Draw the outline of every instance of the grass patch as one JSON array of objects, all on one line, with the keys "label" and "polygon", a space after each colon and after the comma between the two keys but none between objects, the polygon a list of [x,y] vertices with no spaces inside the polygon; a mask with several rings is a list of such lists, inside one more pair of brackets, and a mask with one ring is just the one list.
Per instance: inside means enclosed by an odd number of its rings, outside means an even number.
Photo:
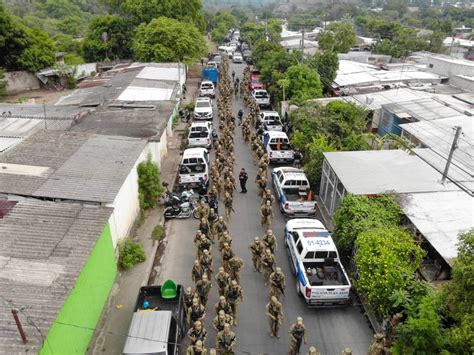
[{"label": "grass patch", "polygon": [[142,245],[133,241],[131,238],[127,238],[119,242],[119,266],[124,270],[128,270],[137,264],[145,261],[146,257],[144,249]]},{"label": "grass patch", "polygon": [[165,231],[163,226],[159,224],[157,225],[156,225],[151,234],[151,239],[155,241],[159,241],[163,239],[165,235]]}]

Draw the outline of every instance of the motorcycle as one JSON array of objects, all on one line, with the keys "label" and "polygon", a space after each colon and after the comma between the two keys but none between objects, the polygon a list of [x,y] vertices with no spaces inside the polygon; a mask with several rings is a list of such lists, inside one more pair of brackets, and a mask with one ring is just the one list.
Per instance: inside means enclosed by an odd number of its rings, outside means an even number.
[{"label": "motorcycle", "polygon": [[168,183],[164,182],[163,183],[162,185],[166,188],[166,190],[162,196],[165,207],[176,206],[177,206],[184,202],[189,202],[192,200],[198,201],[199,197],[192,189],[182,191],[181,194],[176,193],[169,191],[168,187]]},{"label": "motorcycle", "polygon": [[200,218],[199,217],[197,209],[197,204],[196,200],[191,200],[188,202],[183,202],[178,205],[169,206],[164,209],[164,215],[165,219],[184,219],[188,218],[192,216],[196,219]]}]

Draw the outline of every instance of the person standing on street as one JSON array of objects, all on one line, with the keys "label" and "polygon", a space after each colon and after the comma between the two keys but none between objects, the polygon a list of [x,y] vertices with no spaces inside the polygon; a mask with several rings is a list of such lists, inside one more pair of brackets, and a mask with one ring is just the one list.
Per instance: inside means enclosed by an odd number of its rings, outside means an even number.
[{"label": "person standing on street", "polygon": [[266,306],[266,312],[268,319],[270,330],[270,337],[280,338],[279,334],[279,330],[282,323],[283,314],[282,309],[282,305],[274,295]]},{"label": "person standing on street", "polygon": [[285,280],[285,276],[282,271],[280,267],[276,267],[275,271],[269,276],[271,290],[270,291],[270,295],[271,297],[275,296],[279,301],[280,298],[284,293],[286,285]]},{"label": "person standing on street", "polygon": [[297,317],[297,322],[292,325],[291,326],[289,331],[290,337],[290,347],[289,354],[291,355],[295,355],[300,353],[301,342],[302,343],[303,341],[305,345],[306,343],[306,331],[305,326],[304,326],[302,317]]},{"label": "person standing on street", "polygon": [[232,314],[234,321],[234,325],[237,325],[237,314],[239,305],[242,300],[243,302],[243,293],[241,287],[237,282],[236,280],[232,280],[231,285],[228,291],[227,296],[227,300],[230,305],[232,310]]},{"label": "person standing on street", "polygon": [[270,276],[274,271],[275,262],[275,258],[270,249],[268,248],[267,248],[261,260],[261,264],[263,269],[265,282],[266,283],[263,284],[268,285]]},{"label": "person standing on street", "polygon": [[261,272],[261,259],[264,252],[265,248],[264,244],[260,241],[259,237],[255,237],[254,241],[250,244],[249,248],[251,251],[252,255],[252,259],[254,267],[254,272]]},{"label": "person standing on street", "polygon": [[235,72],[233,69],[232,74],[232,80],[234,83],[235,79]]},{"label": "person standing on street", "polygon": [[239,180],[241,188],[241,193],[247,193],[246,184],[246,183],[248,179],[248,175],[244,168],[242,168],[239,174]]},{"label": "person standing on street", "polygon": [[217,338],[216,345],[218,353],[222,355],[230,355],[234,354],[233,348],[234,348],[236,342],[236,338],[235,334],[232,330],[231,332],[230,324],[226,323],[224,326],[224,329],[217,334]]}]

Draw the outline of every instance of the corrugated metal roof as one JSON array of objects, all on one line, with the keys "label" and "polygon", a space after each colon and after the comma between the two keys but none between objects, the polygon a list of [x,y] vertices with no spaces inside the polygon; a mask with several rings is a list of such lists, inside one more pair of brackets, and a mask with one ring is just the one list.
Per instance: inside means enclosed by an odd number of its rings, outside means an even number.
[{"label": "corrugated metal roof", "polygon": [[471,229],[474,228],[474,206],[472,197],[466,193],[461,191],[453,191],[449,192],[440,192],[428,193],[408,194],[401,204],[402,209],[409,219],[434,248],[448,264],[452,265],[457,256],[458,235]]},{"label": "corrugated metal roof", "polygon": [[452,184],[441,185],[441,174],[431,167],[418,157],[401,150],[376,150],[373,151],[328,152],[323,154],[337,176],[348,192],[359,195],[366,195],[386,193],[390,192],[397,193],[430,192],[459,190]]},{"label": "corrugated metal roof", "polygon": [[163,101],[170,100],[174,89],[156,88],[142,87],[132,86],[128,86],[121,94],[116,100],[123,101]]},{"label": "corrugated metal roof", "polygon": [[[0,302],[0,352],[7,354],[34,353],[39,351],[48,332],[74,285],[82,269],[104,228],[113,210],[101,207],[85,207],[78,204],[45,202],[33,200],[22,200],[0,221],[0,285],[2,302]],[[22,309],[19,315],[28,339],[28,344],[23,345],[11,313],[11,309]]]},{"label": "corrugated metal roof", "polygon": [[123,137],[101,136],[84,133],[40,131],[27,139],[22,143],[0,156],[0,162],[23,165],[51,168],[45,175],[41,176],[6,174],[0,170],[0,192],[30,196],[107,203],[113,202],[120,188],[147,144],[145,140]]},{"label": "corrugated metal roof", "polygon": [[23,140],[19,137],[4,137],[0,136],[0,153],[1,153],[12,147]]}]

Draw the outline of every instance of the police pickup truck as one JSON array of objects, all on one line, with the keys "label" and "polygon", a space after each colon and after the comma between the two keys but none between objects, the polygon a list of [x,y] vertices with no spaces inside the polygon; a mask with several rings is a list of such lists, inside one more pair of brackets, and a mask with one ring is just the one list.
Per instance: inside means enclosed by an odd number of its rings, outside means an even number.
[{"label": "police pickup truck", "polygon": [[278,198],[280,211],[285,215],[292,216],[308,216],[315,215],[317,207],[310,191],[310,186],[306,176],[303,170],[292,167],[280,167],[274,169],[272,173],[272,183]]},{"label": "police pickup truck", "polygon": [[286,133],[278,131],[268,131],[263,133],[263,142],[265,151],[271,163],[275,163],[292,162],[294,159],[294,153],[293,149],[290,144]]},{"label": "police pickup truck", "polygon": [[330,235],[321,222],[315,219],[292,219],[287,222],[285,229],[285,245],[289,254],[290,262],[293,271],[296,275],[296,285],[297,293],[302,296],[310,307],[326,307],[344,305],[350,302],[350,294],[351,284],[344,268],[340,261],[337,249]]}]

